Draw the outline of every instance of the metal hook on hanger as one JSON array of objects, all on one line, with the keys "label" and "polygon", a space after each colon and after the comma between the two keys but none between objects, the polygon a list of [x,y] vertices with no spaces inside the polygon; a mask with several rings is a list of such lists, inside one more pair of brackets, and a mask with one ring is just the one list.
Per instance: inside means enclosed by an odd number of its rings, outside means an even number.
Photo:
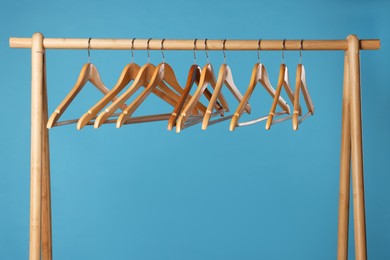
[{"label": "metal hook on hanger", "polygon": [[302,64],[302,57],[303,43],[303,39],[301,39],[300,44],[300,55],[299,64]]},{"label": "metal hook on hanger", "polygon": [[225,50],[226,50],[225,46],[227,39],[224,39],[223,44],[223,52],[224,60],[224,64],[226,64],[226,55]]},{"label": "metal hook on hanger", "polygon": [[194,59],[194,64],[196,64],[196,57],[197,59],[196,54],[196,46],[197,38],[195,38],[194,43],[193,49]]},{"label": "metal hook on hanger", "polygon": [[205,44],[204,42],[205,46],[205,49],[207,61],[209,64],[210,62],[207,50],[207,37],[205,40]]},{"label": "metal hook on hanger", "polygon": [[284,39],[282,45],[282,64],[284,64],[284,60],[285,56],[284,55],[285,45],[286,39]]},{"label": "metal hook on hanger", "polygon": [[92,38],[89,38],[88,43],[88,63],[90,63],[90,47],[91,49],[90,44]]},{"label": "metal hook on hanger", "polygon": [[134,62],[134,42],[136,38],[133,38],[132,40],[131,47],[132,61],[133,64]]},{"label": "metal hook on hanger", "polygon": [[258,43],[257,54],[258,59],[258,63],[260,63],[260,46],[262,39],[259,39]]},{"label": "metal hook on hanger", "polygon": [[147,42],[147,51],[148,59],[148,63],[150,63],[150,51],[149,46],[150,40],[153,38],[149,38]]},{"label": "metal hook on hanger", "polygon": [[165,61],[165,56],[163,50],[164,50],[163,46],[164,40],[165,42],[165,37],[163,40],[162,38],[161,45],[161,51],[163,59],[163,64]]}]

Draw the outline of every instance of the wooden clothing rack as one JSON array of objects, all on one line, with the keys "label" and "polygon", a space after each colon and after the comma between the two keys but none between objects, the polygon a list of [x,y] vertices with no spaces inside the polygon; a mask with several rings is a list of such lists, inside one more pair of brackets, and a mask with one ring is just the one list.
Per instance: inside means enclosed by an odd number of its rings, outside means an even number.
[{"label": "wooden clothing rack", "polygon": [[[365,211],[364,194],[361,107],[360,80],[360,63],[359,56],[360,50],[375,50],[380,48],[380,40],[360,40],[354,35],[350,35],[344,40],[304,40],[302,45],[300,40],[262,40],[260,48],[258,46],[258,40],[228,40],[225,45],[223,40],[207,40],[207,50],[223,50],[282,50],[282,45],[284,50],[339,50],[345,52],[342,109],[342,130],[340,165],[340,183],[338,229],[338,260],[344,260],[348,259],[348,233],[350,190],[350,174],[352,174],[354,231],[356,259],[363,260],[367,259],[366,242]],[[30,38],[10,38],[10,48],[31,48],[32,61],[31,102],[31,162],[30,205],[30,260],[52,259],[51,201],[50,185],[49,140],[48,130],[46,126],[48,118],[48,102],[46,80],[45,49],[77,49],[112,50],[129,50],[132,45],[132,39],[94,39],[88,43],[89,39],[46,38],[40,33],[36,33]],[[166,39],[164,43],[164,50],[192,50],[194,46],[194,40],[172,40]],[[137,39],[133,46],[134,50],[147,50],[147,40]],[[148,50],[161,50],[161,39],[152,39],[149,44]],[[205,48],[199,39],[196,50],[204,50]]]}]

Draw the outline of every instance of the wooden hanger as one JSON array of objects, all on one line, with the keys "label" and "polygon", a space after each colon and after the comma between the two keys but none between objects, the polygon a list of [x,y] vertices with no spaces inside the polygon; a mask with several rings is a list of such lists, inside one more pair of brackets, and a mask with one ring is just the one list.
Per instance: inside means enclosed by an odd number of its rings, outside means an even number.
[{"label": "wooden hanger", "polygon": [[[264,65],[260,61],[260,57],[259,53],[261,40],[259,40],[257,53],[258,55],[258,63],[253,66],[252,74],[249,85],[246,92],[245,92],[244,96],[236,110],[232,118],[230,125],[230,131],[234,130],[236,126],[241,125],[249,125],[255,123],[260,122],[267,119],[267,116],[261,117],[257,119],[239,124],[238,122],[245,109],[245,105],[248,103],[251,96],[254,90],[259,82],[274,99],[276,91],[272,86],[269,80],[268,74]],[[290,114],[290,108],[284,99],[280,96],[278,100],[278,105],[282,108],[282,112],[279,112],[279,114],[285,113]]]},{"label": "wooden hanger", "polygon": [[[176,132],[179,133],[184,126],[186,122],[190,116],[192,111],[199,100],[201,96],[205,91],[207,86],[210,84],[215,92],[216,80],[214,74],[213,68],[209,60],[208,63],[203,67],[200,78],[198,86],[195,92],[190,100],[182,111],[176,122]],[[220,112],[219,114],[223,117],[225,110],[229,108],[226,100],[221,92],[218,97],[220,105],[217,103],[217,108]],[[207,46],[207,38],[205,41],[205,47],[206,55],[208,60]],[[220,109],[218,106],[221,106]]]},{"label": "wooden hanger", "polygon": [[[163,62],[158,65],[153,73],[153,75],[144,91],[123,111],[119,116],[117,120],[116,127],[118,128],[122,126],[132,115],[136,110],[152,91],[158,87],[162,82],[166,82],[170,86],[178,93],[183,96],[183,89],[178,82],[175,75],[174,71],[170,65],[164,61],[165,58],[163,50],[163,43],[165,39],[163,39],[161,43],[161,49],[163,57]],[[203,112],[205,111],[205,107],[200,102],[195,106]],[[180,101],[180,97],[177,101],[178,102]],[[198,115],[198,112],[194,113]]]},{"label": "wooden hanger", "polygon": [[[179,101],[176,105],[168,121],[168,130],[172,130],[173,126],[177,125],[176,124],[176,121],[186,103],[191,97],[189,94],[191,90],[193,85],[195,84],[199,85],[200,78],[201,74],[201,69],[196,63],[196,51],[195,53],[197,39],[195,39],[194,42],[194,46],[193,50],[194,54],[194,63],[190,68],[187,78],[186,84],[184,88],[183,93]],[[206,97],[209,101],[210,100],[212,95],[210,91],[206,88],[203,93]],[[222,107],[218,101],[217,105],[220,110]],[[206,109],[206,107],[204,107],[204,112]],[[199,122],[201,121],[196,121]]]},{"label": "wooden hanger", "polygon": [[[277,106],[279,98],[281,93],[282,87],[284,87],[291,102],[294,103],[294,95],[289,82],[288,73],[288,69],[286,65],[284,63],[284,52],[285,40],[283,41],[282,58],[282,63],[280,66],[279,76],[278,80],[278,84],[276,88],[276,91],[274,99],[267,119],[265,129],[269,130],[272,124],[276,122],[277,121],[273,122],[273,119],[275,115],[276,106]],[[279,119],[277,122],[280,122],[288,119],[292,117],[284,117],[286,118]],[[299,111],[301,110],[299,107]]]},{"label": "wooden hanger", "polygon": [[[156,67],[148,61],[148,63],[141,67],[136,77],[131,85],[119,98],[103,111],[99,114],[94,123],[94,128],[100,127],[109,117],[113,115],[118,108],[127,100],[142,86],[147,86],[149,82],[152,78]],[[164,100],[170,105],[175,106],[180,97],[178,95],[162,82],[159,83],[159,89],[154,89],[153,93]],[[150,57],[148,51],[148,59]],[[149,44],[150,38],[148,41],[148,46]]]},{"label": "wooden hanger", "polygon": [[[52,128],[70,104],[82,89],[88,81],[90,82],[98,89],[104,94],[108,94],[109,90],[104,84],[101,79],[96,67],[90,62],[90,45],[91,37],[88,41],[88,62],[82,68],[78,77],[77,81],[71,90],[68,94],[52,114],[49,119],[47,123],[47,128]],[[125,106],[122,107],[124,110]]]},{"label": "wooden hanger", "polygon": [[[242,101],[243,97],[234,83],[230,67],[226,63],[225,46],[226,38],[223,43],[224,63],[220,67],[218,75],[218,79],[211,99],[207,108],[206,113],[203,118],[202,129],[205,130],[209,124],[210,118],[215,106],[216,101],[221,92],[222,86],[226,85],[235,98],[240,102]],[[249,104],[246,104],[244,110],[248,113],[250,113],[251,109]],[[227,105],[224,107],[227,113],[229,110]]]},{"label": "wooden hanger", "polygon": [[[307,86],[306,81],[305,70],[303,65],[301,61],[302,59],[302,46],[303,40],[301,40],[300,61],[298,65],[297,66],[296,79],[296,83],[294,95],[294,102],[293,121],[292,119],[293,124],[293,128],[294,130],[298,130],[298,125],[310,115],[314,115],[314,106],[311,99]],[[300,104],[299,100],[300,94],[300,90],[301,90],[305,100],[306,105],[308,109],[308,113],[303,116],[300,118],[298,117],[302,115],[302,111],[298,108],[300,108]]]}]

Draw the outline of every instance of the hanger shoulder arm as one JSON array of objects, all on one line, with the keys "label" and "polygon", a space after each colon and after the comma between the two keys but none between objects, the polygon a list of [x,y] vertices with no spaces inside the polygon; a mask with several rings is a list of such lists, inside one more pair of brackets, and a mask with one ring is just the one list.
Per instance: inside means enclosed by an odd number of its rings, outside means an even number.
[{"label": "hanger shoulder arm", "polygon": [[172,68],[168,63],[163,63],[164,65],[164,79],[169,85],[173,87],[178,94],[182,94],[183,93],[183,89],[178,82],[173,69]]},{"label": "hanger shoulder arm", "polygon": [[[239,103],[243,98],[243,96],[238,89],[233,80],[232,74],[230,69],[228,66],[227,69],[225,79],[225,84],[236,99]],[[249,104],[248,102],[245,106],[245,110],[248,113],[252,112]]]},{"label": "hanger shoulder arm", "polygon": [[274,115],[278,101],[284,82],[285,71],[286,67],[285,64],[281,64],[279,73],[278,84],[276,90],[274,99],[270,109],[270,111],[267,119],[265,128],[268,130],[269,130],[272,124]]},{"label": "hanger shoulder arm", "polygon": [[[206,88],[203,93],[206,98],[210,101],[210,100],[212,96],[212,94],[208,88]],[[218,99],[216,103],[216,108],[217,110],[221,110],[223,107],[219,101]],[[206,110],[206,106],[204,112],[204,114]],[[222,95],[220,95],[219,100],[221,96]]]},{"label": "hanger shoulder arm", "polygon": [[88,63],[83,66],[81,70],[77,81],[71,90],[56,109],[51,115],[48,120],[47,124],[47,128],[52,128],[67,108],[74,99],[82,89],[88,81],[90,76],[90,70],[91,68],[89,63]]},{"label": "hanger shoulder arm", "polygon": [[[275,96],[276,91],[272,86],[271,82],[270,82],[268,74],[266,69],[264,65],[260,63],[260,67],[258,77],[258,82],[262,85],[272,98],[276,97]],[[288,112],[286,113],[290,114],[290,108],[286,101],[284,100],[282,96],[279,96],[278,103],[282,110]]]},{"label": "hanger shoulder arm", "polygon": [[293,109],[294,107],[293,114],[292,122],[293,126],[293,129],[297,131],[299,123],[298,120],[301,113],[299,101],[300,95],[300,91],[302,83],[301,76],[302,70],[301,66],[298,65],[297,67],[296,78],[296,82],[294,96],[294,100],[293,105],[294,103]]},{"label": "hanger shoulder arm", "polygon": [[287,66],[283,64],[285,69],[284,70],[283,82],[282,84],[285,89],[286,92],[289,98],[293,105],[294,103],[294,93],[289,82],[288,71],[288,70]]},{"label": "hanger shoulder arm", "polygon": [[302,64],[301,82],[302,92],[309,111],[312,114],[314,114],[314,105],[313,103],[307,87],[306,81],[305,70],[303,65]]},{"label": "hanger shoulder arm", "polygon": [[[218,78],[216,83],[214,86],[214,90],[206,111],[206,112],[203,118],[202,124],[202,128],[204,131],[207,127],[213,110],[214,110],[216,102],[221,92],[222,87],[224,84],[227,73],[226,64],[222,64],[218,73]],[[225,107],[226,111],[228,111],[228,107]]]},{"label": "hanger shoulder arm", "polygon": [[[221,110],[222,108],[225,109],[227,111],[229,111],[229,107],[228,103],[226,99],[222,93],[219,93],[218,99],[219,101],[217,104],[220,102]],[[210,84],[213,90],[213,94],[214,93],[216,84],[217,84],[216,81],[214,77],[211,77],[210,80]],[[211,96],[209,100],[211,100],[212,95],[210,91]]]},{"label": "hanger shoulder arm", "polygon": [[247,104],[248,104],[250,98],[256,86],[259,79],[259,64],[256,64],[253,69],[252,71],[252,75],[247,89],[236,110],[234,113],[229,127],[230,131],[233,131],[237,125],[238,121],[243,113]]},{"label": "hanger shoulder arm", "polygon": [[187,99],[191,99],[190,95],[189,94],[193,86],[197,80],[199,84],[200,70],[197,65],[193,65],[193,67],[192,65],[188,74],[186,84],[183,90],[183,92],[179,100],[175,106],[168,121],[168,124],[167,129],[170,130],[174,127],[177,119],[181,111],[185,105]]}]

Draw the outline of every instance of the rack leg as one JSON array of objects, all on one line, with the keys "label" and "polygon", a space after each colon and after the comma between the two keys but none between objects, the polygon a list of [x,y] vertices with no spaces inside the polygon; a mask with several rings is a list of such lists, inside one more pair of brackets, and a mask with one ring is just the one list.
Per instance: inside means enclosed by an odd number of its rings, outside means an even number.
[{"label": "rack leg", "polygon": [[42,253],[42,260],[52,260],[52,237],[51,214],[51,199],[50,176],[50,164],[49,141],[49,135],[48,130],[46,126],[48,118],[48,104],[47,95],[46,72],[46,58],[44,55],[43,66],[43,113],[42,140],[42,204],[42,212],[41,210],[42,218],[42,230],[41,234],[42,238],[42,247],[41,245]]},{"label": "rack leg", "polygon": [[342,129],[341,144],[340,167],[340,182],[339,205],[338,228],[338,245],[337,260],[348,260],[348,237],[349,217],[350,185],[351,140],[350,115],[350,93],[349,74],[348,53],[345,51],[344,64],[344,78],[342,110]]},{"label": "rack leg", "polygon": [[39,33],[35,33],[32,37],[32,45],[31,49],[32,59],[32,79],[31,86],[32,90],[31,109],[31,160],[30,183],[30,260],[39,260],[41,252],[41,205],[42,171],[42,146],[43,140],[42,136],[43,120],[43,57],[43,35]]},{"label": "rack leg", "polygon": [[351,129],[351,154],[353,198],[354,214],[355,253],[357,260],[367,260],[366,243],[365,212],[364,197],[363,161],[362,136],[361,111],[360,80],[359,39],[354,35],[350,35],[347,37],[348,43],[348,55],[350,78],[349,77],[350,89],[350,99],[351,97],[350,111],[351,121],[350,119]]}]

